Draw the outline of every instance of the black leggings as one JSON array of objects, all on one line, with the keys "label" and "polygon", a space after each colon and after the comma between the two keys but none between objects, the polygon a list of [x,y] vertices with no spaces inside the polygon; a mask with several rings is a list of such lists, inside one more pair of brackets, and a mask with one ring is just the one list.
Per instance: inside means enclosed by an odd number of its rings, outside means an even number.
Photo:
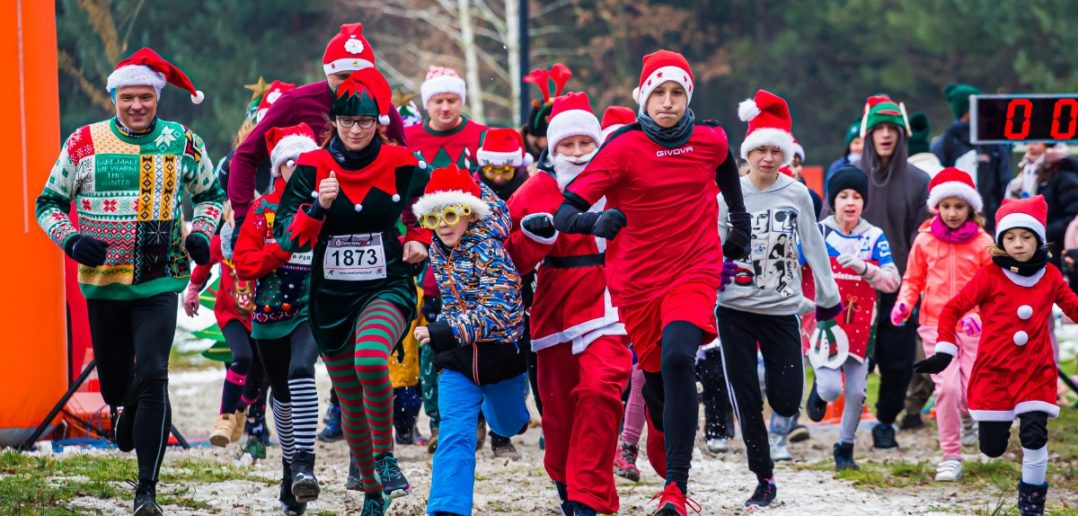
[{"label": "black leggings", "polygon": [[734,437],[733,414],[722,365],[721,351],[717,349],[711,349],[704,352],[704,357],[697,362],[696,369],[697,377],[703,387],[703,391],[700,397],[704,407],[705,417],[705,439],[726,438]]},{"label": "black leggings", "polygon": [[222,330],[222,333],[229,348],[233,359],[229,365],[229,369],[238,374],[247,375],[251,370],[254,355],[249,332],[239,321],[230,320]]},{"label": "black leggings", "polygon": [[773,464],[770,454],[767,430],[763,416],[763,401],[760,390],[757,368],[757,343],[764,360],[767,399],[774,412],[784,417],[795,416],[798,412],[803,393],[804,380],[799,321],[796,315],[763,315],[720,307],[717,312],[723,362],[726,378],[733,395],[734,408],[741,425],[741,434],[746,446],[749,469],[762,481],[773,477]]},{"label": "black leggings", "polygon": [[647,408],[656,427],[665,433],[667,483],[676,483],[683,492],[687,492],[687,483],[699,416],[699,405],[696,394],[695,357],[703,336],[702,330],[688,322],[675,321],[668,324],[663,330],[662,338],[661,373],[645,373],[645,382],[642,393]]},{"label": "black leggings", "polygon": [[[980,450],[989,457],[999,457],[1005,452],[1007,447],[1012,421],[981,421],[979,425],[979,438]],[[1045,446],[1048,440],[1047,423],[1048,417],[1047,413],[1037,411],[1017,415],[1020,421],[1019,436],[1022,447],[1027,449],[1036,450]]]},{"label": "black leggings", "polygon": [[178,302],[176,293],[163,293],[145,299],[129,300],[87,300],[87,313],[103,399],[112,407],[124,406],[126,410],[134,410],[133,432],[140,482],[156,482],[171,428],[171,410],[168,394],[168,360],[175,333]]},{"label": "black leggings", "polygon": [[874,363],[879,368],[880,376],[876,413],[878,421],[885,424],[892,424],[904,407],[907,390],[913,374],[912,367],[916,357],[918,321],[915,315],[911,316],[902,328],[893,326],[890,321],[890,314],[898,294],[880,293],[879,298]]},{"label": "black leggings", "polygon": [[289,379],[314,378],[314,363],[320,355],[308,322],[302,322],[288,336],[278,339],[256,341],[259,356],[266,376],[272,389],[272,396],[274,400],[284,403],[291,403]]}]

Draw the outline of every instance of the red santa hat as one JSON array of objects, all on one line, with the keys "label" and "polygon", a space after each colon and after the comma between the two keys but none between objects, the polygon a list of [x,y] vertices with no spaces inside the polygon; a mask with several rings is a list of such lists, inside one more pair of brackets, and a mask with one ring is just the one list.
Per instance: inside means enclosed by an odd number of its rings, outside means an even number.
[{"label": "red santa hat", "polygon": [[295,160],[303,153],[319,148],[314,132],[305,122],[293,126],[283,127],[273,127],[266,131],[264,136],[271,163],[271,172],[274,176],[278,175],[280,166],[284,164],[290,167],[295,165]]},{"label": "red santa hat", "polygon": [[601,129],[599,121],[593,114],[587,94],[580,92],[572,92],[554,99],[550,121],[547,132],[549,154],[553,156],[557,145],[563,140],[573,136],[587,136],[592,138],[596,144],[601,143]]},{"label": "red santa hat", "polygon": [[983,208],[983,201],[975,186],[969,173],[955,167],[948,167],[943,169],[932,178],[929,185],[929,196],[927,200],[928,209],[935,211],[942,200],[951,197],[955,197],[963,200],[969,204],[975,211],[980,212]]},{"label": "red santa hat", "polygon": [[639,113],[645,113],[647,100],[654,89],[665,82],[672,81],[678,83],[685,89],[688,101],[691,102],[694,82],[694,78],[690,67],[684,56],[676,52],[660,50],[643,57],[643,64],[638,87],[633,90],[633,98],[639,103]]},{"label": "red santa hat", "polygon": [[489,215],[490,209],[487,204],[482,198],[482,191],[468,170],[458,168],[454,163],[446,167],[433,170],[423,195],[413,205],[413,212],[419,218],[447,206],[457,205],[469,207],[473,213],[482,219]]},{"label": "red santa hat", "polygon": [[794,147],[793,152],[795,156],[799,157],[802,162],[805,162],[806,156],[804,149],[800,143],[794,137],[793,142]]},{"label": "red santa hat", "polygon": [[747,159],[749,151],[764,146],[772,146],[779,147],[783,153],[782,167],[792,162],[795,151],[795,141],[791,131],[792,120],[787,103],[784,99],[763,89],[757,91],[753,98],[741,102],[738,107],[739,119],[749,123],[746,136],[740,147],[742,159]]},{"label": "red santa hat", "polygon": [[1003,234],[1008,230],[1018,228],[1026,229],[1034,233],[1039,239],[1041,245],[1046,244],[1046,223],[1048,208],[1043,195],[1036,195],[1028,198],[1019,200],[1009,199],[1004,199],[996,214],[996,243],[1001,243]]},{"label": "red santa hat", "polygon": [[511,128],[494,128],[487,131],[483,141],[477,153],[477,161],[480,166],[493,165],[493,166],[510,165],[516,167],[527,166],[532,163],[532,158],[525,150],[524,140],[519,132]]},{"label": "red santa hat", "polygon": [[354,71],[375,67],[376,59],[370,44],[363,35],[363,28],[362,23],[342,24],[339,33],[333,37],[327,45],[323,55],[323,65],[324,71],[327,76],[341,72]]},{"label": "red santa hat", "polygon": [[447,93],[459,95],[462,103],[466,102],[466,83],[458,74],[454,69],[448,67],[430,66],[425,79],[421,86],[421,96],[425,107],[432,96]]},{"label": "red santa hat", "polygon": [[199,104],[204,100],[204,93],[196,89],[187,75],[177,67],[163,58],[152,49],[145,46],[119,62],[112,73],[108,76],[106,88],[110,95],[120,88],[131,86],[152,86],[157,92],[158,96],[166,83],[187,91],[191,96],[192,103]]},{"label": "red santa hat", "polygon": [[637,114],[632,109],[621,106],[609,106],[604,112],[600,125],[601,129],[601,135],[603,142],[607,139],[609,135],[625,125],[635,122],[637,118]]},{"label": "red santa hat", "polygon": [[286,83],[278,80],[274,80],[263,95],[256,112],[255,123],[261,121],[268,109],[273,104],[286,92],[296,87],[294,83]]}]

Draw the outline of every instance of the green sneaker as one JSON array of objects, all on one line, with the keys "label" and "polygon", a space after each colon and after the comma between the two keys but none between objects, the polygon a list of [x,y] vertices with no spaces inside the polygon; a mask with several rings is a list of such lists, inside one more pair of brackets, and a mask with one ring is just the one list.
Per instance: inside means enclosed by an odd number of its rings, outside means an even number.
[{"label": "green sneaker", "polygon": [[391,500],[387,497],[380,495],[374,497],[368,494],[364,496],[364,501],[360,516],[384,516],[388,510]]}]

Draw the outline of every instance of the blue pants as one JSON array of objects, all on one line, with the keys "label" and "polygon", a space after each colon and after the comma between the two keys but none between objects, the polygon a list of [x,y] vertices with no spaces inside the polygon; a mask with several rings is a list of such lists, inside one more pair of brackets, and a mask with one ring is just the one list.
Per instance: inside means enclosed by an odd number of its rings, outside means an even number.
[{"label": "blue pants", "polygon": [[438,406],[441,417],[437,450],[434,457],[432,480],[427,509],[428,515],[440,511],[471,516],[476,462],[476,422],[480,409],[492,431],[500,435],[507,436],[517,435],[531,417],[524,402],[529,380],[526,373],[495,384],[478,386],[465,374],[449,370],[443,370],[438,377]]}]

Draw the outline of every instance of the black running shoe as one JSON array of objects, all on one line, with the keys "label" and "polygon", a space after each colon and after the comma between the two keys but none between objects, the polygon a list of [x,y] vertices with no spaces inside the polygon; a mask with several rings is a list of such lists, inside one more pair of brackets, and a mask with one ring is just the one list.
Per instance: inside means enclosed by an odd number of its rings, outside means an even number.
[{"label": "black running shoe", "polygon": [[805,405],[806,413],[811,420],[815,422],[821,422],[825,416],[828,403],[818,395],[817,388],[815,380]]},{"label": "black running shoe", "polygon": [[317,479],[314,473],[315,457],[313,453],[306,451],[299,451],[293,454],[293,460],[291,465],[292,471],[292,478],[291,491],[298,501],[304,503],[313,501],[318,499],[320,492],[320,487]]},{"label": "black running shoe", "polygon": [[859,467],[853,459],[854,443],[848,443],[836,442],[833,448],[833,454],[837,471],[852,470],[858,470]]},{"label": "black running shoe", "polygon": [[133,516],[159,516],[163,515],[162,508],[156,503],[155,485],[152,483],[146,483],[140,482],[137,488],[134,503],[134,507]]},{"label": "black running shoe", "polygon": [[777,495],[777,488],[775,482],[758,482],[753,494],[745,503],[746,507],[751,509],[755,507],[767,507],[770,503],[774,501]]},{"label": "black running shoe", "polygon": [[898,449],[898,444],[895,435],[895,430],[892,424],[878,423],[872,429],[873,446],[877,449]]},{"label": "black running shoe", "polygon": [[291,489],[292,483],[292,473],[290,464],[282,460],[283,466],[282,473],[282,477],[279,490],[279,499],[283,513],[290,516],[296,516],[301,515],[305,512],[307,504],[297,500]]},{"label": "black running shoe", "polygon": [[391,499],[401,497],[410,494],[411,487],[400,468],[397,460],[392,454],[383,454],[375,458],[375,470],[382,486],[385,497]]}]

